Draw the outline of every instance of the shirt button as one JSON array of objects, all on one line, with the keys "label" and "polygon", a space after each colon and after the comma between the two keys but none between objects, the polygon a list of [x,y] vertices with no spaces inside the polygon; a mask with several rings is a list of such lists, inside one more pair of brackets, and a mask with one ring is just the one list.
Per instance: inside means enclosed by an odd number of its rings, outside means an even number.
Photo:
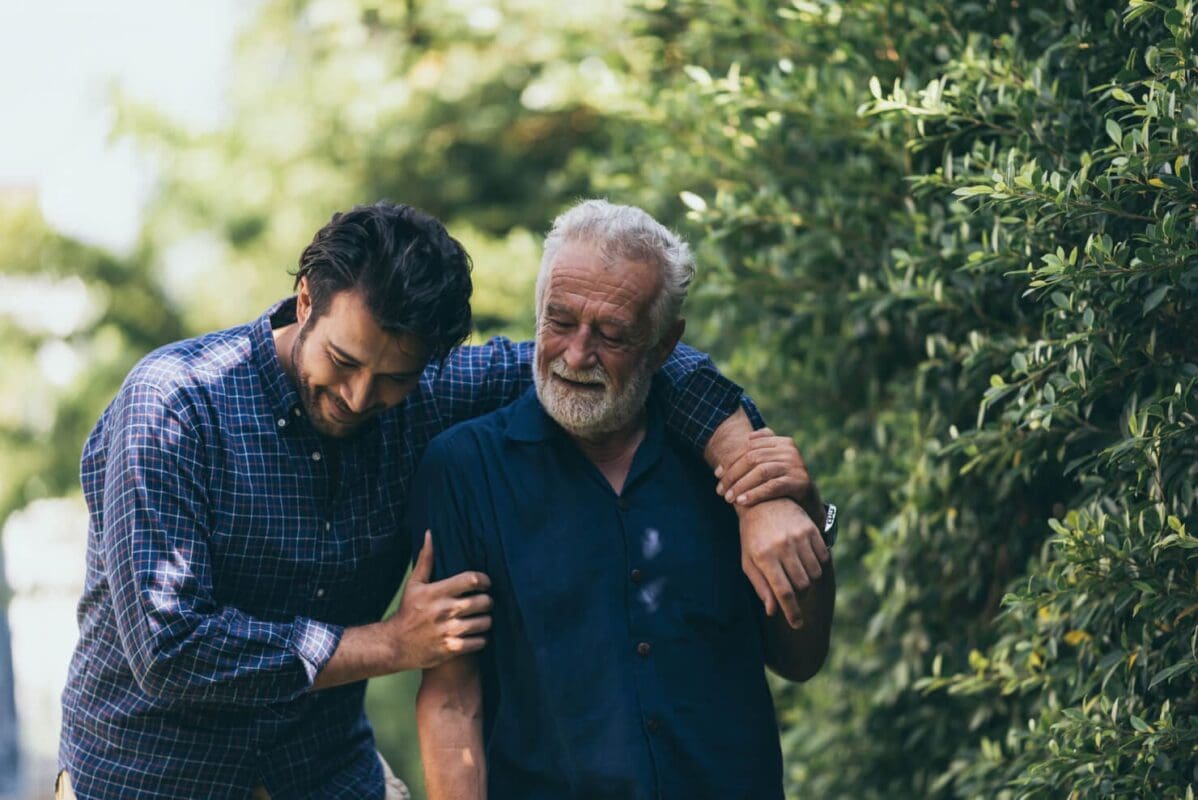
[{"label": "shirt button", "polygon": [[643,572],[639,569],[632,569],[630,575],[631,581],[635,584],[640,584],[643,579]]},{"label": "shirt button", "polygon": [[651,735],[659,732],[662,726],[661,721],[656,717],[649,717],[646,721],[646,728]]},{"label": "shirt button", "polygon": [[318,588],[315,593],[316,598],[322,598],[325,596],[326,592],[324,588]]},{"label": "shirt button", "polygon": [[326,522],[324,526],[326,532],[327,531],[331,530],[331,526],[332,528],[331,522],[327,521]]},{"label": "shirt button", "polygon": [[320,461],[322,458],[322,454],[318,451],[312,451],[311,456],[312,460],[316,461]]},{"label": "shirt button", "polygon": [[617,507],[622,511],[628,511],[630,507],[630,504],[626,497],[620,496],[617,500]]},{"label": "shirt button", "polygon": [[279,428],[284,428],[287,424],[287,420],[284,418],[280,418],[276,421]]},{"label": "shirt button", "polygon": [[298,406],[293,409],[293,413],[295,417],[299,418],[302,414],[301,410]]},{"label": "shirt button", "polygon": [[642,657],[647,657],[650,653],[652,648],[649,642],[639,642],[636,649],[638,655]]}]

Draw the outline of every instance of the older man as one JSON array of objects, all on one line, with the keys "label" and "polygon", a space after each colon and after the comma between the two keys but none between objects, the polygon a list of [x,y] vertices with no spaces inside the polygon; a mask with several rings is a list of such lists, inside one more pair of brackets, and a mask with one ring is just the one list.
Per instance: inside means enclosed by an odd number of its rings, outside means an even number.
[{"label": "older man", "polygon": [[694,269],[687,245],[639,209],[588,200],[559,218],[548,238],[537,289],[535,388],[507,408],[461,425],[433,440],[415,481],[410,528],[418,542],[432,528],[438,576],[473,569],[492,578],[493,626],[488,647],[426,670],[416,705],[430,800],[491,797],[505,799],[782,798],[781,761],[774,713],[764,673],[765,665],[789,679],[804,680],[819,670],[828,648],[834,593],[831,562],[813,571],[814,586],[802,594],[804,624],[797,629],[766,615],[739,565],[735,515],[712,490],[714,481],[702,462],[663,435],[663,415],[652,377],[676,346],[685,324],[678,314]]}]

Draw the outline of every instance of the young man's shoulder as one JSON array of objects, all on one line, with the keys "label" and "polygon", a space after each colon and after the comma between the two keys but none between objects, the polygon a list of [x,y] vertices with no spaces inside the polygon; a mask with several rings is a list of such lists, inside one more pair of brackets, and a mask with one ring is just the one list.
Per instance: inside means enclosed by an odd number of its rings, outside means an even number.
[{"label": "young man's shoulder", "polygon": [[261,332],[256,329],[261,320],[162,345],[140,359],[128,374],[115,402],[161,404],[187,416],[191,412],[200,411],[202,416],[208,416],[200,408],[212,406],[211,412],[238,397],[259,391],[257,362],[262,356]]}]

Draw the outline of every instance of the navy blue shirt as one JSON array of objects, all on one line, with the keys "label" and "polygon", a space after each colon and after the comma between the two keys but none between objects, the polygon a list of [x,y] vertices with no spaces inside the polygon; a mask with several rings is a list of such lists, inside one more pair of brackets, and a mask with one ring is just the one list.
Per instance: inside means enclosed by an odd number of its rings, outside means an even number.
[{"label": "navy blue shirt", "polygon": [[[458,348],[443,368],[429,368],[402,405],[375,419],[354,439],[322,438],[305,417],[296,390],[280,366],[271,330],[294,320],[294,299],[268,310],[253,323],[168,345],[137,364],[84,445],[81,480],[90,513],[85,587],[78,609],[80,633],[64,694],[60,766],[69,771],[78,798],[246,798],[256,783],[286,800],[383,797],[383,778],[362,701],[365,681],[312,693],[312,680],[335,650],[344,627],[377,620],[397,589],[411,554],[403,520],[413,472],[428,440],[455,422],[485,412],[517,396],[528,383],[531,346],[497,339],[482,347]],[[707,358],[689,349],[664,367],[674,391],[669,428],[697,449],[737,403],[740,390],[717,374]]]},{"label": "navy blue shirt", "polygon": [[783,797],[777,724],[764,672],[759,603],[741,569],[736,514],[714,493],[714,478],[705,464],[664,437],[662,418],[652,395],[647,429],[620,495],[543,409],[531,388],[511,406],[455,427],[432,440],[414,480],[408,527],[417,542],[427,527],[433,531],[438,578],[472,568],[490,575],[495,606],[489,644],[478,655],[484,706],[484,736],[490,797],[529,800],[623,800],[672,799],[771,800]]}]

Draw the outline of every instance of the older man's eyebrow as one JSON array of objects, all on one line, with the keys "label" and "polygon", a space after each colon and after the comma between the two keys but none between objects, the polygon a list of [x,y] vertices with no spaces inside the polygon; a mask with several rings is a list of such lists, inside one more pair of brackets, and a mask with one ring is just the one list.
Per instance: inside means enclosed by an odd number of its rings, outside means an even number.
[{"label": "older man's eyebrow", "polygon": [[574,318],[574,313],[567,308],[558,304],[550,303],[546,307],[546,313],[551,315]]}]

